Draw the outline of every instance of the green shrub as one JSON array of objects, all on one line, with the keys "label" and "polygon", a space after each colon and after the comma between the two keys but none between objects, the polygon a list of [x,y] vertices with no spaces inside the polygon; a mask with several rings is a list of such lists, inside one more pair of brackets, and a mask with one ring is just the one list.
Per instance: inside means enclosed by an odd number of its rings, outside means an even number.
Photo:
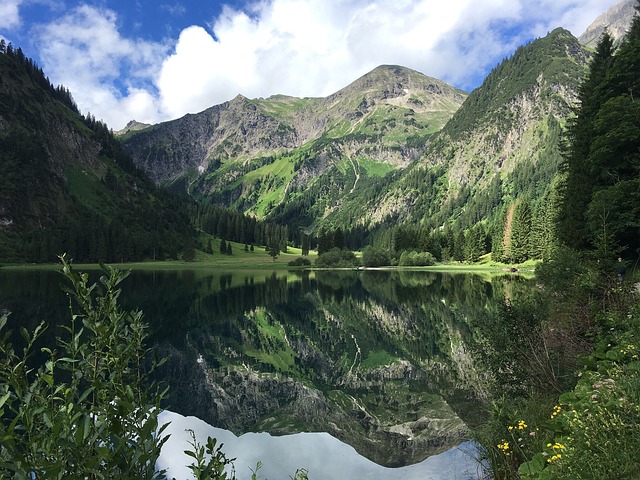
[{"label": "green shrub", "polygon": [[299,266],[309,266],[311,265],[311,261],[307,258],[303,257],[299,257],[294,260],[291,261],[286,265],[294,267]]},{"label": "green shrub", "polygon": [[315,262],[315,266],[324,268],[335,267],[353,267],[358,266],[358,261],[353,252],[348,250],[334,248],[329,251],[318,256]]},{"label": "green shrub", "polygon": [[404,251],[401,255],[399,261],[399,266],[430,266],[435,264],[435,257],[429,252]]},{"label": "green shrub", "polygon": [[[58,351],[44,347],[39,350],[48,357],[42,366],[34,368],[36,347],[46,328],[42,323],[32,334],[24,328],[19,329],[26,346],[17,352],[10,343],[10,333],[5,333],[0,340],[0,417],[0,478],[32,479],[95,478],[143,479],[164,478],[164,473],[155,471],[155,465],[165,438],[161,435],[165,427],[158,428],[158,413],[163,393],[156,388],[145,386],[147,378],[142,366],[148,351],[143,347],[148,331],[141,312],[124,312],[118,306],[119,284],[127,275],[108,267],[103,267],[104,275],[98,284],[87,286],[88,276],[76,274],[62,256],[64,275],[72,286],[66,290],[72,304],[70,322],[62,327],[66,332],[63,338],[58,338]],[[6,325],[7,315],[0,318],[0,329]]]},{"label": "green shrub", "polygon": [[391,261],[388,252],[378,247],[370,246],[364,248],[362,259],[364,266],[369,267],[374,267],[387,266],[391,265]]}]

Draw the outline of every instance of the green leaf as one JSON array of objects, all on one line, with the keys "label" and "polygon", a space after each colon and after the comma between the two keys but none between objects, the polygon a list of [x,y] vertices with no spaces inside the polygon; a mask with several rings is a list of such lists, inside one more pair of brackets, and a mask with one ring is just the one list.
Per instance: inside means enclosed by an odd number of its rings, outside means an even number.
[{"label": "green leaf", "polygon": [[538,453],[531,460],[520,465],[518,472],[522,479],[530,479],[537,478],[539,474],[544,468],[546,464],[545,460],[542,454]]},{"label": "green leaf", "polygon": [[561,394],[559,398],[559,403],[566,405],[568,405],[576,402],[580,399],[579,398],[574,392],[566,392],[562,394]]},{"label": "green leaf", "polygon": [[606,354],[606,359],[608,359],[614,361],[619,361],[622,357],[619,351],[615,350],[608,350]]},{"label": "green leaf", "polygon": [[12,393],[8,392],[1,397],[0,398],[0,407],[1,409],[10,397]]},{"label": "green leaf", "polygon": [[42,374],[42,379],[51,387],[53,387],[54,381],[53,376],[49,374]]},{"label": "green leaf", "polygon": [[28,343],[30,343],[31,338],[29,333],[25,327],[21,326],[20,329],[20,333],[24,340]]}]

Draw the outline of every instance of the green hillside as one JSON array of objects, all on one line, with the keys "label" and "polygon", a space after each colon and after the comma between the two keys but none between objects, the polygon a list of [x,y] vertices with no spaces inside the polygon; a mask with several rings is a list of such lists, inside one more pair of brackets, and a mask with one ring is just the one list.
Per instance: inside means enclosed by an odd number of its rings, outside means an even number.
[{"label": "green hillside", "polygon": [[[464,252],[473,236],[482,236],[482,252],[494,250],[497,258],[514,261],[509,251],[511,238],[505,238],[503,224],[507,212],[517,203],[526,203],[531,215],[547,220],[539,235],[545,236],[553,221],[547,212],[558,199],[552,188],[562,157],[560,147],[562,130],[574,107],[578,86],[585,73],[588,54],[567,30],[557,29],[546,36],[518,49],[511,58],[506,59],[492,71],[483,84],[471,94],[442,130],[427,140],[424,154],[400,174],[364,183],[358,195],[345,195],[341,206],[322,219],[325,224],[363,231],[370,240],[391,245],[398,225],[408,228],[414,241],[404,248],[423,249],[428,248],[449,258],[466,259]],[[534,255],[541,255],[538,242],[531,240],[537,249]],[[526,232],[532,236],[530,224]],[[286,209],[293,210],[295,206],[287,205]]]},{"label": "green hillside", "polygon": [[68,90],[63,87],[53,87],[42,71],[18,49],[4,45],[0,54],[0,262],[53,261],[58,253],[67,252],[77,261],[116,261],[151,258],[175,257],[192,235],[185,204],[159,189],[135,166],[105,125],[91,117],[81,116]]},{"label": "green hillside", "polygon": [[466,94],[440,81],[403,67],[382,65],[327,98],[296,98],[279,95],[264,99],[249,100],[241,96],[196,114],[122,136],[123,145],[138,165],[148,171],[156,181],[176,191],[186,192],[199,202],[221,205],[262,218],[284,221],[281,211],[291,202],[311,202],[314,209],[293,220],[294,225],[310,225],[340,205],[343,196],[354,193],[371,178],[383,177],[390,172],[404,169],[422,155],[426,139],[441,129],[466,98]]}]

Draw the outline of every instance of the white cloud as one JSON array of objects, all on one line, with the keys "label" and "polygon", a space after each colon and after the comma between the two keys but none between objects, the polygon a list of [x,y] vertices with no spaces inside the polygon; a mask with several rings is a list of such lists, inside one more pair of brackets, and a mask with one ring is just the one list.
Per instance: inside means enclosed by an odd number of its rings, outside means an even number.
[{"label": "white cloud", "polygon": [[9,30],[20,26],[21,24],[21,20],[19,12],[19,8],[23,0],[3,0],[0,3],[0,29],[5,29]]},{"label": "white cloud", "polygon": [[118,31],[116,12],[83,5],[69,12],[54,22],[33,28],[45,71],[55,83],[62,83],[70,89],[76,101],[84,113],[90,112],[114,128],[119,128],[132,118],[142,121],[157,121],[162,116],[157,107],[158,103],[153,82],[158,75],[162,60],[166,55],[167,47],[162,44],[123,38]]},{"label": "white cloud", "polygon": [[208,25],[192,26],[183,30],[172,46],[124,37],[119,33],[117,15],[111,10],[83,6],[44,27],[39,34],[45,71],[55,80],[67,84],[83,111],[89,110],[114,128],[119,128],[132,118],[147,122],[155,122],[199,111],[242,94],[249,97],[264,97],[277,93],[299,96],[323,96],[334,92],[380,64],[400,64],[468,89],[477,85],[492,66],[513,52],[517,46],[558,26],[565,26],[578,36],[596,16],[607,9],[616,0],[450,0],[443,2],[420,0],[262,0],[247,5],[244,11],[228,7]]}]

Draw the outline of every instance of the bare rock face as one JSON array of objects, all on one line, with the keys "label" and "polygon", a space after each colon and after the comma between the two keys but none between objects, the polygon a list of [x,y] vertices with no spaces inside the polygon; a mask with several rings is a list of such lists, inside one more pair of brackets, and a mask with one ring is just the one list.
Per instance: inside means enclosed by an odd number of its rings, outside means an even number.
[{"label": "bare rock face", "polygon": [[623,0],[614,5],[608,10],[599,16],[595,20],[578,39],[584,46],[595,47],[599,39],[606,29],[615,41],[618,42],[623,38],[631,24],[635,11],[634,7],[637,2],[634,0]]},{"label": "bare rock face", "polygon": [[[211,176],[221,164],[236,163],[244,175],[259,158],[286,153],[314,142],[337,141],[341,146],[335,151],[340,156],[356,155],[366,148],[367,155],[377,161],[402,168],[420,155],[416,148],[406,147],[405,138],[414,133],[433,132],[439,130],[464,101],[467,94],[443,82],[406,68],[397,66],[381,66],[337,92],[325,98],[297,98],[279,95],[264,99],[250,100],[240,95],[231,101],[212,107],[197,114],[190,114],[176,120],[156,125],[137,131],[136,124],[127,127],[128,134],[122,139],[123,144],[138,166],[142,167],[158,183],[170,182],[181,177]],[[201,192],[212,187],[208,182]]]},{"label": "bare rock face", "polygon": [[193,169],[202,173],[211,159],[224,161],[230,158],[249,157],[264,151],[270,151],[294,146],[296,137],[294,129],[272,117],[263,114],[245,97],[239,96],[231,101],[210,108],[198,114],[189,114],[179,119],[150,127],[127,139],[123,143],[134,159],[137,165],[145,169],[152,179],[157,182],[169,181]]}]

